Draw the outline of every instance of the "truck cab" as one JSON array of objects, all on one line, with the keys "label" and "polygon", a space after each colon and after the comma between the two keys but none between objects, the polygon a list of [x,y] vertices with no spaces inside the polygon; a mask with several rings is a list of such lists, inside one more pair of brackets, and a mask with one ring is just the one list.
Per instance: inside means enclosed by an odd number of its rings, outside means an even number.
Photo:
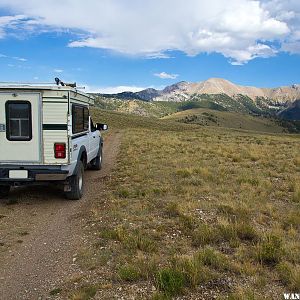
[{"label": "truck cab", "polygon": [[82,197],[84,190],[84,172],[88,167],[95,170],[101,170],[103,155],[103,139],[100,131],[108,129],[106,124],[94,124],[91,118],[89,109],[94,103],[93,97],[78,90],[74,87],[64,86],[39,86],[17,85],[0,86],[0,197],[7,196],[12,186],[36,184],[43,184],[48,182],[63,183],[65,194],[68,199],[78,200]]}]

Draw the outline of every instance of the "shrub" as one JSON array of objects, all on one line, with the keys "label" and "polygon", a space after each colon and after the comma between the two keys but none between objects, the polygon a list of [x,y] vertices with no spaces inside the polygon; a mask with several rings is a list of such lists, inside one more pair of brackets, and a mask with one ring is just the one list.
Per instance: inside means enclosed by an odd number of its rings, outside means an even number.
[{"label": "shrub", "polygon": [[124,241],[127,248],[130,249],[135,250],[137,249],[146,252],[153,252],[156,250],[157,246],[155,242],[151,239],[145,235],[139,232],[135,233],[136,234],[131,235]]},{"label": "shrub", "polygon": [[295,203],[300,203],[300,186],[298,185],[296,186],[295,184],[294,191],[292,198],[292,201]]},{"label": "shrub", "polygon": [[276,268],[276,269],[283,284],[287,286],[294,291],[297,292],[300,290],[300,266],[298,265],[296,266],[291,264],[287,262],[283,262],[279,264],[278,264]]},{"label": "shrub", "polygon": [[202,246],[206,246],[204,245],[215,243],[218,239],[218,233],[216,229],[206,224],[201,224],[194,232],[192,236],[192,242],[193,246],[197,247]]},{"label": "shrub", "polygon": [[264,264],[269,265],[275,265],[280,262],[281,258],[282,260],[283,252],[282,243],[281,239],[277,236],[273,235],[268,235],[263,238],[263,239],[257,246],[257,257],[258,261]]},{"label": "shrub", "polygon": [[177,217],[181,215],[181,211],[180,207],[178,203],[173,201],[173,202],[168,203],[166,206],[165,210],[165,214],[169,217]]},{"label": "shrub", "polygon": [[139,272],[134,266],[130,265],[127,264],[119,268],[118,273],[119,278],[122,280],[131,282],[136,281],[139,277],[140,276]]},{"label": "shrub", "polygon": [[123,198],[128,198],[130,196],[130,192],[126,189],[121,189],[116,192],[116,193],[118,197]]},{"label": "shrub", "polygon": [[87,287],[83,287],[74,293],[71,297],[72,300],[87,300],[91,299],[96,295],[97,289],[95,286],[85,286]]},{"label": "shrub", "polygon": [[207,247],[195,254],[198,261],[201,261],[204,265],[209,266],[215,269],[220,271],[229,269],[229,262],[227,258],[222,254],[209,247]]},{"label": "shrub", "polygon": [[248,241],[252,241],[257,239],[258,237],[258,235],[256,231],[250,224],[242,222],[235,225],[238,238],[242,240]]},{"label": "shrub", "polygon": [[175,268],[166,268],[161,270],[157,273],[156,280],[157,287],[168,296],[174,296],[182,293],[184,286],[184,274]]},{"label": "shrub", "polygon": [[189,257],[181,258],[176,264],[176,268],[178,269],[184,274],[185,284],[186,285],[194,288],[200,284],[206,283],[207,282],[213,278],[214,278],[214,275],[208,267],[204,266],[202,261],[198,259],[198,258],[195,254],[193,257]]}]

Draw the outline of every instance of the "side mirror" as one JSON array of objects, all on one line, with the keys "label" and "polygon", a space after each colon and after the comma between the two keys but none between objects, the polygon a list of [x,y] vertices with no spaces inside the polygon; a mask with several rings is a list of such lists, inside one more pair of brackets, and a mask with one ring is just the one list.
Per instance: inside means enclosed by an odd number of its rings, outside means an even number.
[{"label": "side mirror", "polygon": [[106,124],[98,124],[97,122],[96,127],[96,129],[100,131],[103,131],[108,130],[108,125]]}]

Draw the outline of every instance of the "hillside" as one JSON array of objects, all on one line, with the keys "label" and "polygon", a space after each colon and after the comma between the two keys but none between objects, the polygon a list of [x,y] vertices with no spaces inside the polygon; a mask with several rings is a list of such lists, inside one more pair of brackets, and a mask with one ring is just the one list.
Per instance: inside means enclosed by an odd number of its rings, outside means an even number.
[{"label": "hillside", "polygon": [[281,133],[287,131],[282,127],[273,119],[262,117],[256,117],[240,113],[226,112],[222,112],[214,110],[206,109],[190,109],[188,110],[182,111],[163,118],[166,120],[170,120],[188,124],[197,124],[203,126],[211,126],[224,127],[236,129],[249,130],[260,132],[272,132]]},{"label": "hillside", "polygon": [[284,119],[291,120],[300,120],[300,100],[298,100],[294,102],[287,108],[281,112],[279,114],[280,117]]},{"label": "hillside", "polygon": [[[266,113],[254,106],[249,98],[240,96],[241,102],[234,101],[229,97],[225,95],[203,95],[199,98],[195,97],[191,101],[179,102],[172,102],[158,101],[148,102],[137,100],[129,100],[125,101],[119,99],[97,98],[96,103],[97,107],[108,111],[112,111],[140,116],[144,116],[154,118],[161,118],[165,117],[179,121],[189,123],[200,124],[206,126],[216,126],[232,128],[239,128],[247,130],[255,130],[267,132],[286,132],[295,133],[300,132],[300,126],[299,121],[284,120],[276,115],[277,111]],[[217,119],[212,121],[209,117],[203,114],[195,117],[193,111],[201,108],[211,110],[207,113],[215,115]],[[223,105],[226,103],[226,108],[221,105],[221,101]]]}]

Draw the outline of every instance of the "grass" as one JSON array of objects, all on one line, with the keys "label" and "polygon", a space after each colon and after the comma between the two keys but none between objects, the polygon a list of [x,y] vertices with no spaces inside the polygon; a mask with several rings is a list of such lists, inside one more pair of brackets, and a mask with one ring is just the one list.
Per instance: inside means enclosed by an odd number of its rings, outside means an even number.
[{"label": "grass", "polygon": [[[94,226],[87,228],[90,239],[98,245],[91,253],[93,270],[98,275],[92,278],[104,285],[104,279],[109,281],[112,293],[121,287],[127,297],[165,299],[183,295],[195,299],[206,293],[220,299],[259,299],[261,294],[275,299],[285,291],[298,288],[300,257],[300,210],[298,198],[300,177],[299,152],[300,140],[298,135],[270,134],[214,127],[203,127],[176,122],[95,110],[93,119],[109,123],[113,130],[122,132],[122,142],[116,166],[105,186],[93,200],[90,219]],[[104,262],[102,256],[94,255],[101,251],[109,253]],[[147,292],[139,294],[144,288]]]},{"label": "grass", "polygon": [[184,287],[184,283],[185,279],[183,273],[178,270],[171,268],[164,268],[159,271],[156,277],[156,282],[159,289],[160,290],[167,296],[173,296],[178,295],[182,293]]},{"label": "grass", "polygon": [[97,287],[93,286],[86,286],[79,288],[76,292],[71,295],[70,299],[73,300],[87,300],[91,299],[95,296],[97,291]]},{"label": "grass", "polygon": [[118,271],[118,274],[121,280],[132,282],[136,281],[140,276],[139,270],[134,266],[132,265],[124,265],[126,266],[121,266]]},{"label": "grass", "polygon": [[262,263],[268,265],[274,265],[278,264],[281,260],[283,256],[284,252],[282,244],[282,241],[280,236],[272,235],[268,235],[264,237],[263,237],[261,242],[258,243],[256,248],[257,260]]},{"label": "grass", "polygon": [[280,280],[292,291],[295,292],[299,292],[300,288],[300,267],[287,262],[283,262],[285,263],[282,263],[277,266],[277,270],[279,275]]}]

